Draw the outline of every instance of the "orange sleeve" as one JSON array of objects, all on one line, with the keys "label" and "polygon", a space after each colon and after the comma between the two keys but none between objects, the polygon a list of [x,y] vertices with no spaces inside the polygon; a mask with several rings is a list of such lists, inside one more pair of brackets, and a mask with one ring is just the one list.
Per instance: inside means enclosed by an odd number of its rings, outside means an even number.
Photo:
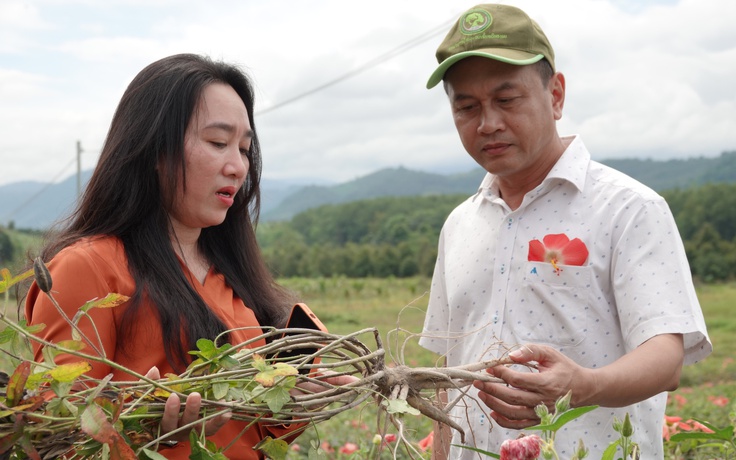
[{"label": "orange sleeve", "polygon": [[[70,320],[77,314],[79,308],[87,302],[96,298],[103,298],[112,291],[105,280],[103,271],[94,262],[87,251],[77,247],[60,252],[48,265],[52,280],[52,288],[51,293],[61,309]],[[25,313],[29,324],[45,324],[45,328],[36,335],[47,341],[55,343],[72,338],[72,328],[46,294],[40,291],[39,287],[34,282],[26,299]],[[94,346],[103,351],[108,359],[115,360],[116,322],[113,309],[103,309],[93,308],[88,313],[92,319],[84,317],[79,320],[78,327]],[[111,367],[91,360],[92,370],[87,375],[94,378],[102,378],[111,372]],[[82,359],[72,355],[59,355],[56,359],[57,364],[76,362]],[[38,361],[42,360],[42,346],[38,343],[34,343],[34,359]],[[88,345],[82,352],[96,356],[95,350]]]}]

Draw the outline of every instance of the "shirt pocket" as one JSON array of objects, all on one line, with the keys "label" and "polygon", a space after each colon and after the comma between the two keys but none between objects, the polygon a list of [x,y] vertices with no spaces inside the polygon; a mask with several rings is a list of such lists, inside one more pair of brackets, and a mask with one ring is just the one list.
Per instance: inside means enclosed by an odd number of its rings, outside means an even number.
[{"label": "shirt pocket", "polygon": [[525,265],[521,298],[522,308],[517,310],[525,317],[511,319],[510,323],[518,339],[527,342],[543,343],[563,347],[575,346],[582,342],[586,336],[590,314],[590,290],[591,268],[584,266],[553,265],[549,263],[527,261]]}]

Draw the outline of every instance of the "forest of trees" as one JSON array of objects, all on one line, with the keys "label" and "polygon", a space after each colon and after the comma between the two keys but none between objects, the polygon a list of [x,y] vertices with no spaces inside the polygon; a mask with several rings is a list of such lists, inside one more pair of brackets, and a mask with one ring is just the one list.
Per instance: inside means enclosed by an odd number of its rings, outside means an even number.
[{"label": "forest of trees", "polygon": [[[430,276],[434,267],[437,241],[442,224],[450,211],[467,197],[466,195],[433,195],[435,196],[393,197],[359,201],[338,205],[326,205],[303,212],[286,222],[262,223],[258,229],[258,237],[268,263],[278,276],[313,276],[382,277],[391,276],[402,277],[418,275]],[[713,184],[681,190],[673,190],[662,193],[672,210],[685,244],[693,275],[704,282],[727,280],[736,278],[736,184]]]},{"label": "forest of trees", "polygon": [[[326,205],[301,212],[288,221],[260,223],[257,237],[269,265],[278,277],[344,276],[349,277],[388,277],[431,276],[436,256],[438,236],[444,221],[453,208],[467,198],[467,194],[386,197],[334,205]],[[709,282],[736,279],[736,183],[722,183],[662,192],[674,215],[684,242],[693,275],[699,280]],[[0,227],[0,267],[7,267],[24,258],[27,247],[40,239],[39,232],[24,233]],[[22,237],[31,242],[19,243]]]},{"label": "forest of trees", "polygon": [[359,201],[338,205],[326,205],[300,213],[287,222],[275,222],[263,223],[258,227],[258,238],[268,263],[278,276],[332,276],[343,275],[348,277],[387,276],[405,277],[419,275],[430,276],[434,267],[437,243],[441,227],[450,211],[468,196],[465,195],[431,195],[433,196],[388,197]]}]

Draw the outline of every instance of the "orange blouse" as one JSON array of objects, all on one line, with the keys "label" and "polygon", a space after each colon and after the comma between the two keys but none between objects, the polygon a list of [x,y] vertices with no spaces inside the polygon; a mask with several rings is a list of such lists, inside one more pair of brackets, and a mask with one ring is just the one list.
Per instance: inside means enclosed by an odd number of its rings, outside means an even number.
[{"label": "orange blouse", "polygon": [[[68,317],[72,318],[81,306],[88,301],[114,292],[131,297],[134,291],[134,281],[128,269],[127,260],[122,243],[115,237],[97,237],[82,240],[60,251],[48,265],[52,280],[52,294]],[[125,353],[115,349],[119,323],[126,304],[113,308],[102,309],[94,308],[88,312],[95,324],[84,318],[77,325],[97,346],[97,333],[107,358],[140,374],[145,374],[155,365],[162,374],[174,373],[165,356],[160,322],[154,306],[144,303],[139,311],[139,319],[135,327],[135,341],[127,346]],[[241,343],[262,333],[254,313],[235,295],[223,276],[211,269],[201,285],[193,276],[189,276],[193,286],[205,302],[229,329],[247,326],[254,328],[234,331],[229,335],[233,344]],[[45,323],[46,327],[39,334],[45,341],[56,342],[71,339],[71,329],[48,298],[34,282],[27,296],[25,314],[29,324]],[[261,424],[253,424],[224,454],[231,459],[255,459],[264,457],[253,446],[266,436],[278,437],[296,428]],[[243,432],[247,423],[231,420],[214,435],[208,438],[220,447],[226,446]],[[128,374],[93,361],[92,370],[85,375],[100,379],[112,372],[114,380],[136,380]],[[189,442],[180,442],[176,447],[161,449],[160,453],[170,459],[188,459],[190,452]],[[80,361],[76,357],[69,355],[58,356],[57,364]],[[42,358],[40,346],[34,348],[36,361]],[[252,346],[264,345],[262,340]],[[189,275],[186,266],[182,264],[182,268]],[[88,347],[85,352],[94,354]]]}]

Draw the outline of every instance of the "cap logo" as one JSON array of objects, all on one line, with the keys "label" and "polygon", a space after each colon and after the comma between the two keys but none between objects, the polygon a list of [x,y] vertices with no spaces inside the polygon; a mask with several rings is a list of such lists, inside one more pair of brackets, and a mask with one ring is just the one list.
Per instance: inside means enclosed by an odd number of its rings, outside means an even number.
[{"label": "cap logo", "polygon": [[459,26],[460,32],[466,35],[471,35],[483,32],[486,29],[490,26],[493,21],[491,14],[487,11],[482,9],[472,9],[467,12],[461,17]]}]

